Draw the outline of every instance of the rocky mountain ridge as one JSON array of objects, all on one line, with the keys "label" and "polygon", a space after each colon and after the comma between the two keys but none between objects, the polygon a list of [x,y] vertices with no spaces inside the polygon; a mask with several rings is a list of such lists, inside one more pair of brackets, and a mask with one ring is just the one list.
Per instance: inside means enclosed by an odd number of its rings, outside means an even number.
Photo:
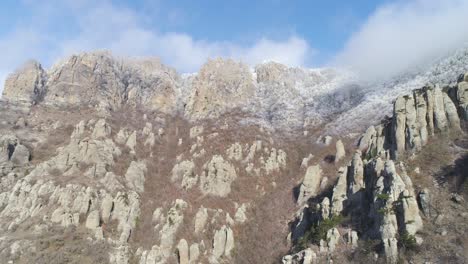
[{"label": "rocky mountain ridge", "polygon": [[[0,108],[0,258],[11,263],[184,263],[360,263],[435,262],[463,263],[468,242],[463,237],[468,208],[464,201],[466,177],[468,98],[468,75],[456,74],[468,64],[439,63],[427,72],[427,77],[398,81],[392,89],[384,85],[381,91],[369,89],[348,73],[332,70],[308,70],[269,63],[259,65],[253,70],[235,61],[218,59],[207,62],[197,74],[180,76],[173,70],[152,59],[120,60],[107,53],[96,52],[72,56],[46,71],[37,63],[31,62],[8,78]],[[360,117],[368,120],[364,125],[353,117],[376,103],[372,98],[382,94],[386,96],[385,109],[376,108]],[[410,88],[430,78],[437,84],[425,83],[414,90]],[[393,104],[392,117],[380,119]],[[466,58],[464,54],[447,59],[460,62]],[[456,76],[449,84],[437,81]],[[354,126],[341,134],[343,127]]]},{"label": "rocky mountain ridge", "polygon": [[[230,60],[217,59],[208,61],[196,75],[178,75],[175,70],[163,65],[156,59],[135,59],[115,57],[106,52],[94,52],[75,55],[54,65],[50,70],[46,71],[36,62],[30,62],[7,78],[3,95],[3,100],[41,103],[52,105],[87,105],[103,110],[117,109],[124,106],[143,107],[149,110],[154,110],[173,115],[180,114],[193,121],[218,117],[224,113],[238,109],[259,120],[264,120],[274,126],[285,128],[291,125],[295,128],[301,127],[306,121],[303,112],[306,105],[305,98],[311,98],[332,90],[352,79],[352,74],[330,69],[311,70],[298,68],[290,68],[274,62],[259,65],[252,71],[247,65]],[[25,86],[29,89],[18,88]]]}]

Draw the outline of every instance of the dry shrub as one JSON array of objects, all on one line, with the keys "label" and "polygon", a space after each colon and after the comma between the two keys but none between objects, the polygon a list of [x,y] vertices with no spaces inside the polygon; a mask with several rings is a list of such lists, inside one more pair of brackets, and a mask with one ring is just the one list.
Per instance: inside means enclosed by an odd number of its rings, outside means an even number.
[{"label": "dry shrub", "polygon": [[103,264],[108,263],[109,259],[109,254],[110,246],[104,241],[91,242],[85,238],[90,235],[84,229],[72,227],[68,228],[53,227],[49,232],[40,235],[36,237],[31,237],[35,248],[35,250],[27,250],[14,262],[17,263],[58,264],[65,263],[88,264],[102,263]]},{"label": "dry shrub", "polygon": [[[410,153],[400,159],[406,161],[407,170],[413,181],[413,182],[417,187],[422,188],[428,187],[433,185],[433,181],[434,179],[442,183],[446,182],[447,178],[445,177],[443,172],[452,166],[458,154],[454,148],[452,142],[458,138],[460,138],[460,135],[451,134],[443,135],[431,137],[428,143],[418,153],[412,154]],[[420,173],[415,173],[416,168],[420,168]],[[441,172],[440,168],[445,168]]]}]

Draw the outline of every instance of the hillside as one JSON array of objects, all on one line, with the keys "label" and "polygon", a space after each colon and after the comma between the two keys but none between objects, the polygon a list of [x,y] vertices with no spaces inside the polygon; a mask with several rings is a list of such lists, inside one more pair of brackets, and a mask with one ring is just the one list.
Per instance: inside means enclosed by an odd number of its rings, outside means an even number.
[{"label": "hillside", "polygon": [[0,258],[6,263],[181,263],[363,263],[464,263],[468,261],[467,218],[468,134],[468,51],[461,50],[416,72],[381,82],[369,82],[349,71],[334,68],[320,69],[291,68],[274,62],[260,64],[253,68],[228,58],[207,61],[197,74],[181,74],[154,58],[119,58],[107,52],[93,52],[74,55],[45,70],[38,62],[30,61],[7,78],[0,106]]}]

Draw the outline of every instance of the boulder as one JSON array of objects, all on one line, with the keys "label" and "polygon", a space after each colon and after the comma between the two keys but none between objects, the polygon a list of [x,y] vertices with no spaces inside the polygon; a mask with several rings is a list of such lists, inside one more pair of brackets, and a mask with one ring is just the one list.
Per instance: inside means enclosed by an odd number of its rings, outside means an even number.
[{"label": "boulder", "polygon": [[19,141],[17,137],[13,135],[3,135],[0,139],[0,163],[10,161],[13,154],[14,154],[15,148],[18,144]]},{"label": "boulder", "polygon": [[11,161],[16,164],[21,165],[25,165],[29,163],[31,156],[29,149],[23,145],[19,144],[14,148],[14,151],[12,155],[11,156]]}]

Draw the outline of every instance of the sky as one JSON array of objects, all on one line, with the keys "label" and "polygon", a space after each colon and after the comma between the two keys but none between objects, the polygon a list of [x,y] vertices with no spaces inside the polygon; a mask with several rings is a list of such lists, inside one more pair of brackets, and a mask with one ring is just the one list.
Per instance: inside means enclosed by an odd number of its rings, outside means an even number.
[{"label": "sky", "polygon": [[0,91],[7,75],[29,59],[37,59],[46,69],[60,59],[79,52],[105,49],[122,56],[151,56],[161,58],[162,62],[177,69],[181,73],[196,72],[208,58],[229,57],[253,65],[267,61],[276,61],[291,66],[314,67],[334,66],[350,68],[370,77],[377,78],[391,76],[411,67],[441,56],[454,49],[463,46],[468,40],[468,25],[466,17],[468,10],[468,0],[327,0],[249,0],[224,1],[216,0],[140,0],[134,1],[126,0],[2,0],[0,6]]}]

